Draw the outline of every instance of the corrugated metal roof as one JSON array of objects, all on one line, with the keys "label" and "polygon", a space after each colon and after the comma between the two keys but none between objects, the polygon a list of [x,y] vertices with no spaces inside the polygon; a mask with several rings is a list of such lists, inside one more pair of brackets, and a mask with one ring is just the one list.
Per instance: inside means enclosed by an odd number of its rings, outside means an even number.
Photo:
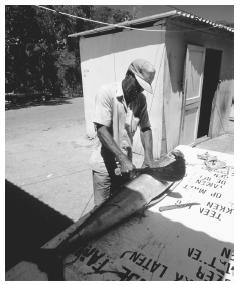
[{"label": "corrugated metal roof", "polygon": [[141,24],[146,24],[150,23],[166,18],[172,17],[185,18],[187,21],[188,19],[194,23],[202,23],[218,29],[225,30],[232,33],[234,32],[234,29],[230,27],[220,24],[216,23],[213,21],[197,16],[193,14],[177,10],[173,10],[168,12],[154,15],[137,19],[120,23],[119,23],[115,25],[111,24],[107,26],[86,31],[73,34],[69,35],[69,37],[75,37],[82,36],[95,35],[113,30],[124,27],[133,27],[137,26]]},{"label": "corrugated metal roof", "polygon": [[177,11],[177,15],[187,18],[189,18],[198,22],[201,22],[206,23],[216,28],[218,28],[226,30],[230,32],[234,32],[234,29],[230,27],[220,24],[216,23],[212,21],[211,20],[196,16],[192,14],[180,11]]}]

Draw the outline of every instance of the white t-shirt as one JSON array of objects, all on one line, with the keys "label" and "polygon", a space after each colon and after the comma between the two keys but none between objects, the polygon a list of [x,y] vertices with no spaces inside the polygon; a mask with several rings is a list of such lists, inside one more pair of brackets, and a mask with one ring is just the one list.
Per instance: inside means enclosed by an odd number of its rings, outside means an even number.
[{"label": "white t-shirt", "polygon": [[[124,96],[121,84],[119,81],[114,83],[102,86],[96,95],[95,100],[95,108],[92,122],[107,126],[115,141],[123,152],[132,160],[132,150],[133,138],[138,125],[142,129],[150,127],[150,125],[145,95],[142,93],[138,94],[137,98],[127,106]],[[101,153],[101,143],[99,142],[91,157],[91,165],[93,170],[102,172],[106,172],[103,158],[104,159],[108,159],[108,157],[102,157],[106,154]],[[111,156],[109,152],[107,156]]]}]

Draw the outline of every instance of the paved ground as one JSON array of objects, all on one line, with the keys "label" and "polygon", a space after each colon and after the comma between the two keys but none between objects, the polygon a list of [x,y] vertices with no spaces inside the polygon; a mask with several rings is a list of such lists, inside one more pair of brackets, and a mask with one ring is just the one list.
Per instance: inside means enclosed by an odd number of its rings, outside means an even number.
[{"label": "paved ground", "polygon": [[[57,104],[53,104],[38,106],[6,111],[6,179],[57,211],[75,221],[90,210],[93,206],[92,185],[91,173],[88,162],[94,143],[87,139],[85,131],[83,98],[76,98]],[[227,134],[218,138],[201,143],[196,147],[206,148],[212,150],[216,150],[233,153],[233,122],[229,122]]]},{"label": "paved ground", "polygon": [[89,168],[88,161],[93,143],[87,139],[85,132],[84,117],[83,98],[75,98],[59,104],[38,106],[6,111],[6,179],[61,213],[75,221],[93,207],[91,173]]},{"label": "paved ground", "polygon": [[217,151],[225,153],[232,154],[234,153],[234,135],[229,133],[227,133],[215,138],[208,140],[197,145],[196,147],[205,149],[210,150]]},{"label": "paved ground", "polygon": [[201,143],[196,145],[196,147],[201,148],[203,148],[209,150],[217,151],[225,153],[232,154],[234,153],[234,121],[232,116],[232,119],[228,120],[227,121],[224,125],[223,129],[223,133],[218,137],[206,140]]}]

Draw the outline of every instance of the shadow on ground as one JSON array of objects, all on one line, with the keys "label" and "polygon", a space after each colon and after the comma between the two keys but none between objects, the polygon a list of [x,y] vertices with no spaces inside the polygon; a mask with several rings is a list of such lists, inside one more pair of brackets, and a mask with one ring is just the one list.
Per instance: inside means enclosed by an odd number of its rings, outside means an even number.
[{"label": "shadow on ground", "polygon": [[71,100],[77,98],[75,97],[71,98],[55,98],[48,101],[36,101],[24,102],[20,102],[15,104],[10,102],[5,104],[5,111],[10,110],[20,109],[24,108],[40,106],[49,106],[67,104],[72,104]]},{"label": "shadow on ground", "polygon": [[[230,281],[233,276],[233,250],[234,246],[232,242],[219,240],[204,232],[192,229],[179,222],[175,222],[161,214],[147,210],[144,217],[139,216],[135,216],[123,222],[121,226],[116,225],[104,235],[84,246],[80,244],[79,248],[66,259],[70,262],[64,269],[65,280],[72,281],[76,280],[95,281],[194,281]],[[152,263],[156,265],[155,269],[147,266],[146,265]],[[198,256],[194,254],[198,252]]]},{"label": "shadow on ground", "polygon": [[29,255],[36,249],[40,247],[45,243],[62,231],[71,225],[73,221],[67,217],[59,213],[27,193],[17,186],[6,180],[5,181],[5,269],[6,271],[19,262],[24,259],[24,256]]},{"label": "shadow on ground", "polygon": [[[42,251],[39,256],[26,259],[24,253],[36,249],[62,228],[69,224],[69,220],[54,211],[25,193],[15,186],[7,181],[6,186],[6,199],[12,206],[12,210],[7,203],[8,214],[6,242],[7,240],[8,258],[15,257],[15,263],[17,252],[18,261],[24,260],[17,269],[7,273],[6,280],[22,281],[27,280],[35,281],[44,279],[51,281],[55,280],[122,281],[135,281],[139,280],[152,281],[196,281],[204,281],[231,280],[233,276],[233,243],[225,240],[220,240],[202,231],[195,230],[182,223],[173,220],[159,213],[148,210],[137,215],[127,217],[119,223],[117,222],[110,228],[98,231],[96,225],[100,225],[97,217],[101,217],[101,213],[104,213],[104,209],[108,210],[107,206],[109,202],[96,210],[95,214],[90,215],[89,230],[92,226],[92,234],[87,230],[87,239],[84,235],[85,231],[81,232],[76,223],[72,225],[78,229],[77,239],[72,239],[72,244],[66,244],[56,248]],[[133,192],[132,199],[138,200],[138,192]],[[103,218],[108,222],[108,215],[104,214]],[[59,240],[59,236],[55,236],[55,241]],[[129,201],[130,195],[125,195]],[[117,216],[110,213],[112,218]],[[145,261],[149,264],[154,263],[148,267]],[[33,267],[33,263],[38,266]]]}]

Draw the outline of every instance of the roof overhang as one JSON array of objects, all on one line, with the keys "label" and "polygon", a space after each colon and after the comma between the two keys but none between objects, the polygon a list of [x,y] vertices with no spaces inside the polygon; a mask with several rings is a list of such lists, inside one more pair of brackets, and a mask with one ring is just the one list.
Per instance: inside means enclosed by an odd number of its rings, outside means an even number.
[{"label": "roof overhang", "polygon": [[109,33],[123,30],[124,29],[139,27],[141,26],[146,28],[151,26],[155,23],[163,19],[172,18],[185,18],[186,21],[190,20],[190,22],[198,24],[205,24],[211,27],[227,31],[233,33],[234,33],[234,29],[230,27],[220,24],[214,22],[210,20],[200,17],[196,16],[192,14],[180,11],[175,10],[167,12],[137,19],[116,24],[108,24],[107,26],[86,31],[73,34],[71,34],[67,37],[83,37],[96,36],[100,35],[104,33]]},{"label": "roof overhang", "polygon": [[117,29],[117,30],[121,30],[126,27],[134,27],[146,24],[146,27],[150,26],[154,22],[156,22],[164,18],[170,17],[171,16],[176,15],[177,10],[173,10],[175,11],[172,11],[160,14],[150,16],[137,19],[129,21],[122,22],[117,24],[108,24],[108,26],[103,27],[90,30],[73,34],[71,34],[67,37],[82,37],[90,35],[96,35],[101,34],[104,32],[110,32]]}]

